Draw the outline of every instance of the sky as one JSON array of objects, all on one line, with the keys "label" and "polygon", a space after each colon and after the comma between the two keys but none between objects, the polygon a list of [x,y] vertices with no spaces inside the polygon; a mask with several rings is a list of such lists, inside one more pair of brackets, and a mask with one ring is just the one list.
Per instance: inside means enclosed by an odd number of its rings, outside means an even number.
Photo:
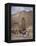
[{"label": "sky", "polygon": [[26,12],[33,11],[33,8],[31,7],[23,7],[15,6],[11,6],[11,14],[16,14],[17,12],[26,11]]}]

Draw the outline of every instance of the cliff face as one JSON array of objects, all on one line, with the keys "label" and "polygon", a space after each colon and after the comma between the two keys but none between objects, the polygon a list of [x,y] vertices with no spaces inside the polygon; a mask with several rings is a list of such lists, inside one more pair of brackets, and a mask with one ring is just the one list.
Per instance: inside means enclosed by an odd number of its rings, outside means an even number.
[{"label": "cliff face", "polygon": [[32,25],[32,21],[33,17],[32,19],[32,14],[33,13],[29,12],[30,13],[26,12],[21,13],[23,12],[19,13],[15,14],[17,15],[11,16],[11,25],[14,25],[12,24],[17,23],[17,25],[21,26],[22,24],[23,19],[22,21],[23,17],[25,20],[24,19],[25,22],[23,24],[25,23],[26,28],[31,25]]}]

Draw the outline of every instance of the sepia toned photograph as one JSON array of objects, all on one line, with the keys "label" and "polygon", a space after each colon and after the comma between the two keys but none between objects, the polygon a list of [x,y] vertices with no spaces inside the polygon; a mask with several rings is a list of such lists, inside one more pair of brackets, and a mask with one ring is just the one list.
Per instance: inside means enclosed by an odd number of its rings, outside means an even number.
[{"label": "sepia toned photograph", "polygon": [[23,40],[28,39],[33,39],[33,7],[25,7],[15,6],[11,6],[11,40],[21,40],[25,39]]},{"label": "sepia toned photograph", "polygon": [[35,5],[33,4],[34,5],[30,4],[25,4],[13,3],[8,3],[6,4],[5,5],[5,42],[11,43],[14,42],[28,42],[35,41]]}]

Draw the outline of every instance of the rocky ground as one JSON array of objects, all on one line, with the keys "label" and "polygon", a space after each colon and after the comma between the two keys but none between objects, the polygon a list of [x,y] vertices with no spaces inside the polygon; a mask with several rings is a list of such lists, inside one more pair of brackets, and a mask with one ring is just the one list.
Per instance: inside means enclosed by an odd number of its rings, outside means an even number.
[{"label": "rocky ground", "polygon": [[[11,33],[11,36],[12,34],[11,40],[16,40],[20,39],[18,40],[25,39],[32,39],[33,38],[32,35],[33,37],[32,31],[32,27],[31,26],[27,28],[26,29],[25,33],[26,32],[25,34],[19,32],[17,33]],[[24,31],[23,30],[23,32],[24,32]]]}]

